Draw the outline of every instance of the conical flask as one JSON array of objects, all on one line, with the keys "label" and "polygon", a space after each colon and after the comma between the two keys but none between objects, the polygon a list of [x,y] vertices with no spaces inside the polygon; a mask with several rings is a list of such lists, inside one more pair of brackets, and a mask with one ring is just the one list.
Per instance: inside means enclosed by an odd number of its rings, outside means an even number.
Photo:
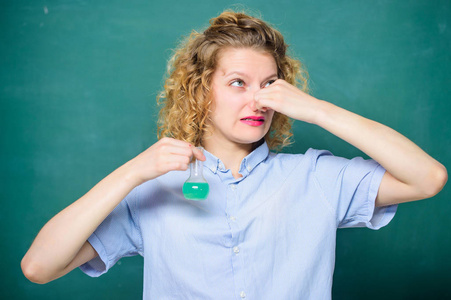
[{"label": "conical flask", "polygon": [[[193,157],[193,158],[190,164],[190,176],[185,182],[182,189],[185,198],[189,200],[205,200],[209,193],[209,187],[208,183],[203,176],[203,162]],[[197,148],[203,151],[202,146]]]}]

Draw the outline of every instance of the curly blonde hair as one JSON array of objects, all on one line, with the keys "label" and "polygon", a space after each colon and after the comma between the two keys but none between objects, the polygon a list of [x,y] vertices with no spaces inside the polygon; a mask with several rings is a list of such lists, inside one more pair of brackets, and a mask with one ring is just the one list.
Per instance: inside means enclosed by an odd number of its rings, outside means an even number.
[{"label": "curly blonde hair", "polygon": [[[158,125],[158,138],[170,137],[186,141],[197,146],[202,145],[202,138],[211,132],[210,123],[211,125],[210,115],[212,103],[211,90],[211,80],[219,58],[219,52],[226,48],[250,48],[271,54],[275,59],[278,70],[278,77],[290,83],[307,92],[307,74],[299,61],[290,57],[286,53],[288,47],[285,43],[282,34],[260,19],[239,12],[225,11],[217,17],[210,20],[210,26],[202,33],[194,31],[189,36],[175,51],[168,63],[168,73],[163,89],[157,97],[158,104],[162,106],[159,114]],[[264,137],[270,149],[277,150],[291,143],[291,119],[285,115],[275,112],[269,131]]]}]

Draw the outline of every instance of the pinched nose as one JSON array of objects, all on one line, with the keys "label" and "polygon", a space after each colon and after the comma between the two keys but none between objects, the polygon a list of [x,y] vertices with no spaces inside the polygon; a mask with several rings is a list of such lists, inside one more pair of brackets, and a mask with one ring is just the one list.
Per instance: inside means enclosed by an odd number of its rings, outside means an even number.
[{"label": "pinched nose", "polygon": [[250,92],[251,96],[248,103],[249,106],[252,111],[257,112],[257,111],[266,112],[268,110],[267,107],[258,107],[257,102],[255,98],[255,93],[251,93]]}]

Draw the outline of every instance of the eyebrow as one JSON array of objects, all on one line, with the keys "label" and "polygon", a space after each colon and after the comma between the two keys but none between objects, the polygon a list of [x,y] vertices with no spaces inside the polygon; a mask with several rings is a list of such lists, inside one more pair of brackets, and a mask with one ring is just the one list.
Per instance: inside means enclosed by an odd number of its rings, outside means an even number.
[{"label": "eyebrow", "polygon": [[[233,71],[223,75],[225,76],[223,77],[228,77],[235,74],[241,77],[250,77],[247,74],[239,71]],[[263,80],[263,82],[272,78],[278,78],[278,74],[276,73],[275,73],[268,76]]]}]

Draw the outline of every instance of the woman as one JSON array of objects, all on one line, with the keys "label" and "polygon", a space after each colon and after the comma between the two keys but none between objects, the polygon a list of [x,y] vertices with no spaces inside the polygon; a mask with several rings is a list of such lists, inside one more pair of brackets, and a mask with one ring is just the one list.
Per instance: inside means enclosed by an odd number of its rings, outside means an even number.
[{"label": "woman", "polygon": [[[164,105],[160,113],[160,140],[148,149],[116,170],[100,182],[85,195],[50,220],[40,232],[22,261],[23,272],[31,281],[43,283],[53,280],[80,266],[82,270],[92,276],[98,276],[108,270],[121,257],[139,254],[144,256],[144,297],[151,299],[181,298],[198,299],[231,299],[236,298],[267,299],[330,299],[334,262],[336,228],[364,226],[375,229],[385,226],[395,214],[396,204],[431,197],[441,190],[447,179],[446,169],[405,137],[385,126],[308,95],[306,91],[306,77],[299,63],[286,55],[286,45],[281,34],[259,19],[228,11],[210,21],[211,26],[202,33],[193,33],[181,46],[170,61],[170,73],[160,98]],[[374,160],[366,160],[359,158],[349,160],[332,156],[329,152],[310,149],[304,154],[292,155],[271,153],[268,149],[278,149],[288,144],[290,136],[290,118],[318,125],[360,149]],[[188,175],[187,168],[192,156],[204,161],[204,174],[210,186],[210,193],[206,201],[190,201],[183,198],[181,188]],[[204,146],[204,153],[194,146]]]}]

